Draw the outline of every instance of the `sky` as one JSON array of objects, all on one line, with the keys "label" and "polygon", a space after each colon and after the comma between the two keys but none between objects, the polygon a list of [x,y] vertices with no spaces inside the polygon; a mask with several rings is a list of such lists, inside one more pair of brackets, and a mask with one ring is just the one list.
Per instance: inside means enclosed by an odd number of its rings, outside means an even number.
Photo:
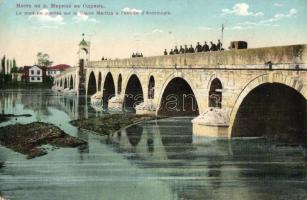
[{"label": "sky", "polygon": [[[35,63],[37,52],[43,52],[49,54],[54,64],[62,64],[77,65],[78,45],[82,38],[82,33],[86,34],[85,39],[91,42],[90,55],[90,60],[99,60],[103,57],[114,59],[131,57],[132,52],[142,52],[144,56],[151,56],[162,55],[164,49],[170,49],[177,45],[194,45],[198,42],[210,41],[217,42],[221,37],[222,23],[224,27],[223,42],[226,49],[229,45],[230,41],[241,40],[247,41],[250,48],[296,44],[307,44],[307,0],[247,0],[243,1],[229,0],[0,0],[0,56],[5,55],[11,58],[15,58],[18,66],[31,65]],[[97,11],[106,15],[98,15]]]}]

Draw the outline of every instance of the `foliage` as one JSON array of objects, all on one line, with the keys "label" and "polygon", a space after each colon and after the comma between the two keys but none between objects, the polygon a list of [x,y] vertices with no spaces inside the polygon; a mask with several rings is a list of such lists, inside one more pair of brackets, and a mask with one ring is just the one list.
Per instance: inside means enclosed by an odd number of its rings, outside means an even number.
[{"label": "foliage", "polygon": [[17,73],[18,72],[18,68],[15,66],[11,69],[11,73]]},{"label": "foliage", "polygon": [[37,65],[42,66],[48,66],[52,65],[53,61],[51,61],[48,54],[40,52],[38,52],[37,57]]},{"label": "foliage", "polygon": [[1,73],[4,74],[5,72],[5,66],[6,58],[4,55],[3,58],[1,60],[1,69],[2,67]]},{"label": "foliage", "polygon": [[16,61],[17,60],[13,59],[13,68],[16,68],[14,67],[18,68],[17,67]]},{"label": "foliage", "polygon": [[53,86],[54,78],[50,76],[46,76],[44,81],[45,85],[49,87],[50,88]]}]

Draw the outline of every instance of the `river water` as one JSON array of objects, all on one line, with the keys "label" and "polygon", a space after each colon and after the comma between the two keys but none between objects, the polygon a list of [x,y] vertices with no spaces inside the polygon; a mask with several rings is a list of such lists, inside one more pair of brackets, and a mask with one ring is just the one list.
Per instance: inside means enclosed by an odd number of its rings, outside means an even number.
[{"label": "river water", "polygon": [[20,117],[0,124],[0,126],[17,123],[28,123],[34,121],[41,121],[55,124],[71,135],[79,137],[88,142],[87,147],[77,148],[63,148],[52,150],[45,156],[29,160],[25,156],[0,146],[0,161],[5,161],[5,167],[0,169],[0,197],[12,200],[65,200],[69,199],[80,200],[144,200],[211,199],[231,200],[260,199],[307,199],[307,173],[306,150],[299,146],[288,146],[275,143],[259,138],[227,140],[214,140],[206,138],[196,138],[192,136],[191,118],[171,118],[147,122],[124,129],[108,137],[101,137],[88,132],[79,130],[75,127],[69,124],[69,120],[85,117],[95,116],[104,114],[72,96],[63,96],[47,90],[20,91],[0,91],[0,107],[2,112],[14,114],[32,114],[32,117]]}]

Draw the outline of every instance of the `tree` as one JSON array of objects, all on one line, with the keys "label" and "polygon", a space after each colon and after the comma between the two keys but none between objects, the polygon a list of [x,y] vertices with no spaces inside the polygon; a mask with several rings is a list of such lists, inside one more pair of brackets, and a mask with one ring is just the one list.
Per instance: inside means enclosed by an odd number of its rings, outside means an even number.
[{"label": "tree", "polygon": [[48,54],[40,52],[38,52],[37,57],[37,65],[42,66],[48,66],[52,65],[53,62],[51,61]]},{"label": "tree", "polygon": [[15,58],[13,60],[13,68],[16,67],[17,69],[17,66]]},{"label": "tree", "polygon": [[4,74],[5,74],[5,68],[6,58],[4,55],[3,58],[1,60],[1,69],[2,67],[1,73]]},{"label": "tree", "polygon": [[18,72],[18,68],[15,66],[13,66],[12,70],[11,68],[11,73],[17,73]]}]

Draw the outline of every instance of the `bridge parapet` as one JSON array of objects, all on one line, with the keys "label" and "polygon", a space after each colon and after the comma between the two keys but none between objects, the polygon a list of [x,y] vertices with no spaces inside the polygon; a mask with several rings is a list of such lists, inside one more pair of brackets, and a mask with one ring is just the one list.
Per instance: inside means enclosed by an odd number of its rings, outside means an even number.
[{"label": "bridge parapet", "polygon": [[193,53],[173,55],[163,56],[158,56],[138,58],[121,59],[101,61],[93,61],[89,63],[88,67],[97,67],[106,68],[110,67],[114,68],[129,67],[136,67],[165,68],[170,67],[187,68],[185,67],[194,68],[202,67],[209,68],[235,68],[239,68],[247,65],[253,68],[263,68],[265,64],[271,63],[281,69],[290,68],[295,68],[297,64],[301,68],[307,68],[307,45],[292,45],[290,46],[286,46],[270,47],[249,49],[233,50],[209,52]]}]

